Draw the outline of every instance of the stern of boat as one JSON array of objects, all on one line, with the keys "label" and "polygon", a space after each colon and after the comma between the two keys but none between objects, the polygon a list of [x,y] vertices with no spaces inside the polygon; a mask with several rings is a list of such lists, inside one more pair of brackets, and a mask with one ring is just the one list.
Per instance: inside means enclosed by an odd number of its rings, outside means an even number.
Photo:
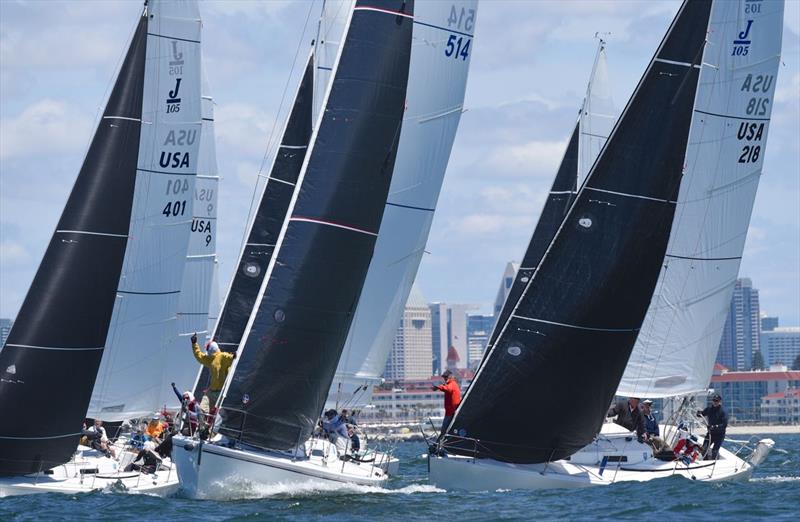
[{"label": "stern of boat", "polygon": [[768,438],[764,439],[760,439],[757,443],[750,456],[746,460],[748,464],[749,464],[754,468],[760,465],[767,457],[775,445],[774,440]]}]

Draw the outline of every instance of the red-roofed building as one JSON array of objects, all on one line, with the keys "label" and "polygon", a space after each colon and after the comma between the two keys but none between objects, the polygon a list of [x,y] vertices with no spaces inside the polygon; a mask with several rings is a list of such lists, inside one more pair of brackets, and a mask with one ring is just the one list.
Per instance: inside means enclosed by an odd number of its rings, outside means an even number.
[{"label": "red-roofed building", "polygon": [[793,388],[780,392],[770,394],[762,397],[761,404],[761,421],[771,424],[796,424],[800,423],[800,389]]},{"label": "red-roofed building", "polygon": [[786,366],[775,365],[766,371],[729,371],[723,365],[715,365],[710,385],[713,390],[723,396],[723,404],[732,422],[737,423],[747,423],[770,422],[772,419],[762,419],[762,398],[771,395],[785,392],[786,390],[800,388],[800,371],[789,371]]}]

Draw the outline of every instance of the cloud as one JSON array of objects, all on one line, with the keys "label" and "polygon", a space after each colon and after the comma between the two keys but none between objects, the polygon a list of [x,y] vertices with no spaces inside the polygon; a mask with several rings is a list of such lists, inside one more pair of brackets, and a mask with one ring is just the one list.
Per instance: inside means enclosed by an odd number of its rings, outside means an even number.
[{"label": "cloud", "polygon": [[25,246],[17,242],[2,240],[4,241],[0,241],[0,265],[5,269],[25,264],[30,261],[31,257]]},{"label": "cloud", "polygon": [[85,114],[74,107],[58,100],[43,99],[25,108],[18,116],[0,119],[0,159],[4,159],[29,155],[50,155],[62,151],[73,151],[77,148],[86,147],[93,123]]}]

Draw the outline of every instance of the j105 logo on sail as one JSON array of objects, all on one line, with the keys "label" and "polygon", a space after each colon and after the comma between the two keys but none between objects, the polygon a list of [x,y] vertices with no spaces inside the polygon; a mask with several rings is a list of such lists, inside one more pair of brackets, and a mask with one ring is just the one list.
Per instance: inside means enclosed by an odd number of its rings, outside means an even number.
[{"label": "j105 logo on sail", "polygon": [[180,86],[182,78],[177,78],[176,83],[174,89],[170,90],[166,102],[166,113],[176,113],[180,111],[180,105],[181,99],[179,95]]},{"label": "j105 logo on sail", "polygon": [[749,37],[751,29],[753,25],[754,20],[747,20],[747,24],[745,28],[738,33],[738,38],[733,41],[732,56],[746,56],[749,52],[749,48],[752,41]]},{"label": "j105 logo on sail", "polygon": [[174,75],[183,74],[183,69],[184,61],[182,52],[178,50],[178,41],[174,40],[171,43],[172,58],[169,62],[169,74]]}]

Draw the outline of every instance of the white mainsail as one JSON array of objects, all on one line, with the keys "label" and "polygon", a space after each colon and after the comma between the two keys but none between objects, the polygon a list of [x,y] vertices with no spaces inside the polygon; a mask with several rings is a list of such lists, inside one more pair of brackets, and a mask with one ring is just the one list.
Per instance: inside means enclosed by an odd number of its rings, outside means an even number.
[{"label": "white mainsail", "polygon": [[210,334],[209,323],[216,318],[219,302],[217,283],[217,262],[216,249],[218,186],[219,182],[215,145],[213,100],[208,94],[207,83],[204,78],[202,105],[202,128],[195,190],[193,219],[190,226],[191,231],[177,314],[178,320],[178,331],[166,351],[162,368],[163,374],[159,400],[155,407],[178,406],[170,383],[174,381],[179,391],[190,390],[197,373],[197,364],[190,350],[189,339],[196,332],[201,340]]},{"label": "white mainsail", "polygon": [[708,386],[739,267],[762,167],[780,57],[784,4],[780,0],[772,2],[714,2],[687,150],[685,168],[664,265],[649,309],[618,390],[620,396],[667,397],[702,391]]},{"label": "white mainsail", "polygon": [[594,64],[580,116],[580,130],[578,152],[578,186],[580,186],[590,170],[610,134],[618,115],[614,105],[609,82],[605,46],[606,42],[600,39]]},{"label": "white mainsail", "polygon": [[201,129],[200,45],[201,21],[196,0],[155,1],[150,2],[139,157],[128,243],[108,336],[87,416],[110,421],[122,420],[151,413],[159,400],[166,349],[171,346],[176,329],[176,316],[190,232]]},{"label": "white mainsail", "polygon": [[353,392],[364,384],[369,388],[377,382],[384,369],[401,316],[425,248],[440,190],[463,107],[464,96],[471,54],[474,48],[473,36],[477,12],[477,0],[464,0],[451,2],[418,2],[415,6],[413,37],[406,110],[402,127],[394,173],[379,236],[356,312],[328,399],[330,405],[346,402],[350,405],[363,404],[369,400],[369,392],[352,399]]}]

